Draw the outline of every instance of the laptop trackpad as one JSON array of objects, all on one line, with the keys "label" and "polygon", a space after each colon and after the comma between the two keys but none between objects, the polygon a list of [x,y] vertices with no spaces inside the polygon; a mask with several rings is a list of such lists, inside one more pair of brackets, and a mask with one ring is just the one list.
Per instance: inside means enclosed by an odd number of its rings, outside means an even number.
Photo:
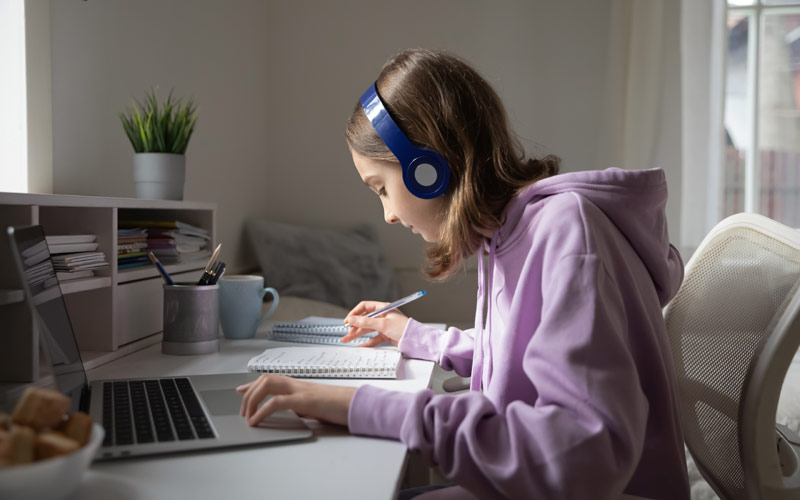
[{"label": "laptop trackpad", "polygon": [[[240,410],[243,396],[232,389],[221,389],[217,390],[212,390],[200,391],[201,398],[203,399],[210,414],[215,416],[232,415],[238,415]],[[294,412],[287,410],[277,412],[272,415],[265,421],[261,423],[260,427],[283,428],[308,428]]]},{"label": "laptop trackpad", "polygon": [[206,405],[211,415],[238,415],[241,406],[243,395],[232,389],[210,390],[199,392]]}]

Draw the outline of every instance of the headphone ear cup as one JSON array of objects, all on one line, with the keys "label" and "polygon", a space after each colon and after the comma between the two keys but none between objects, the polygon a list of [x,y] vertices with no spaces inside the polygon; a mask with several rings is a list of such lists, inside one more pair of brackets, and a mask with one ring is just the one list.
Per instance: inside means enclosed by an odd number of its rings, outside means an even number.
[{"label": "headphone ear cup", "polygon": [[429,199],[437,197],[444,194],[449,183],[449,179],[450,173],[447,164],[443,158],[438,158],[436,154],[431,155],[419,156],[415,158],[408,164],[403,166],[403,176],[406,187],[412,194],[420,198]]}]

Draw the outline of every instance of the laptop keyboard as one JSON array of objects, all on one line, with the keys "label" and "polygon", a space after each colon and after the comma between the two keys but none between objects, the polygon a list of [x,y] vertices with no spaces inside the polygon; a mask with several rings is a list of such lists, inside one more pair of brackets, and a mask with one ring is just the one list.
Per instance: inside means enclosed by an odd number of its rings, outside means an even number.
[{"label": "laptop keyboard", "polygon": [[103,409],[102,424],[106,431],[103,446],[121,446],[139,443],[170,442],[168,441],[215,438],[215,435],[188,378],[167,378],[163,379],[103,382]]}]

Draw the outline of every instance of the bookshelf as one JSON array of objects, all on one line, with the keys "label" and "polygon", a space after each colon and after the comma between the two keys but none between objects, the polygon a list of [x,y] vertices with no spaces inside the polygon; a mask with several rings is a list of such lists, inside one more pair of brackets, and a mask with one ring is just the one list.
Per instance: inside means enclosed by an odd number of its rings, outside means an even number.
[{"label": "bookshelf", "polygon": [[[61,288],[86,367],[94,367],[159,341],[163,314],[162,281],[156,269],[150,266],[124,270],[117,270],[117,229],[119,220],[178,220],[206,229],[211,239],[209,245],[215,245],[215,223],[216,203],[152,200],[84,196],[13,193],[0,193],[0,266],[0,314],[4,336],[0,350],[0,381],[33,381],[38,379],[38,332],[27,306],[21,299],[21,284],[10,259],[10,249],[5,228],[9,226],[40,224],[47,235],[68,234],[96,234],[99,250],[105,253],[110,267],[96,271],[94,277],[66,281]],[[175,281],[198,279],[206,262],[202,260],[164,265]]]}]

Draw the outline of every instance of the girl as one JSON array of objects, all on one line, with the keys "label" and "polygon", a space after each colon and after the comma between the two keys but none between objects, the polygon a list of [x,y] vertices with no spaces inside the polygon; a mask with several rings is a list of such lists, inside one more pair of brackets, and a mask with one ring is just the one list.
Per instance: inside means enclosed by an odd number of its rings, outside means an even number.
[{"label": "girl", "polygon": [[[677,415],[669,346],[661,311],[682,282],[683,266],[677,251],[669,244],[665,214],[667,188],[662,170],[628,171],[616,169],[561,174],[557,157],[526,160],[507,123],[506,113],[496,93],[472,67],[450,54],[426,50],[407,50],[390,59],[347,123],[346,137],[359,176],[381,199],[387,224],[401,223],[428,242],[427,274],[442,281],[457,271],[467,257],[479,253],[478,302],[474,329],[433,330],[395,310],[379,318],[364,317],[385,303],[362,302],[344,319],[352,326],[345,341],[378,330],[374,343],[390,340],[407,356],[430,360],[471,379],[471,392],[453,395],[395,393],[366,385],[356,388],[326,386],[270,374],[237,389],[244,394],[242,413],[253,426],[277,410],[290,408],[299,413],[343,425],[353,433],[401,440],[457,485],[425,494],[460,498],[617,499],[623,492],[655,499],[676,500],[689,498],[683,443]],[[387,134],[386,114],[403,137]],[[267,395],[274,395],[259,410],[258,405]]]}]

